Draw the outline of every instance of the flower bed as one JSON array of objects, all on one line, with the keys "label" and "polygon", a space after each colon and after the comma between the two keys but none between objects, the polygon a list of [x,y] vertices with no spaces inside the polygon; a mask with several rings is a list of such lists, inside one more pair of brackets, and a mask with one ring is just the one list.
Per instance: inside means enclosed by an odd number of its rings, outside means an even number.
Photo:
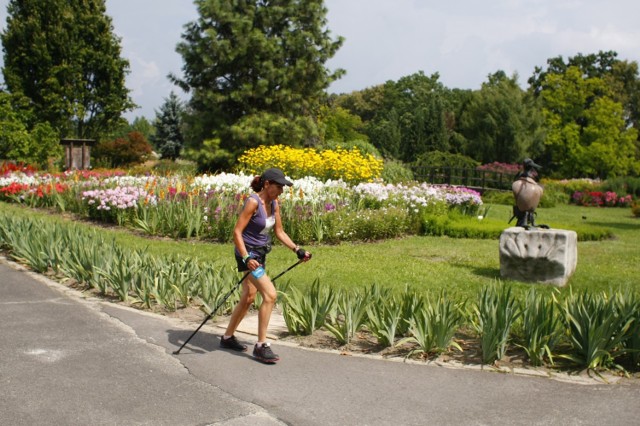
[{"label": "flower bed", "polygon": [[[61,211],[70,211],[83,216],[134,228],[152,235],[211,239],[223,242],[229,241],[238,214],[250,192],[251,175],[225,173],[192,177],[129,176],[111,172],[91,173],[78,171],[52,175],[12,171],[0,178],[0,199],[27,204],[32,207],[53,207]],[[293,180],[294,185],[287,188],[280,198],[286,231],[298,242],[338,242],[348,240],[372,240],[421,233],[425,215],[446,215],[453,210],[474,215],[482,204],[480,194],[467,188],[421,184],[385,184],[379,181],[353,185],[339,179],[323,181],[315,177],[308,176]]]}]

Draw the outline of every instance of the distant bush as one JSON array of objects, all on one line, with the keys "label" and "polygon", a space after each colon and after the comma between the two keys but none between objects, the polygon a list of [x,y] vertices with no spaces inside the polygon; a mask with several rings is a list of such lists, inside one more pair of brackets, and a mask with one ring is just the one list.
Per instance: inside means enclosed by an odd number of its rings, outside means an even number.
[{"label": "distant bush", "polygon": [[539,204],[539,207],[549,208],[554,207],[558,204],[568,204],[570,200],[570,197],[562,191],[558,191],[552,187],[543,187],[544,189],[542,197]]},{"label": "distant bush", "polygon": [[614,192],[618,194],[628,194],[634,197],[640,197],[640,177],[621,177],[617,178],[613,178],[605,180],[600,186],[600,190],[605,191]]},{"label": "distant bush", "polygon": [[[570,196],[552,187],[544,187],[543,194],[538,207],[550,208],[554,207],[558,204],[569,204]],[[509,191],[487,190],[482,195],[483,202],[492,204],[513,205],[515,202],[513,193]]]},{"label": "distant bush", "polygon": [[494,162],[492,163],[484,164],[476,167],[476,170],[502,173],[506,174],[515,175],[522,170],[522,166],[518,164],[510,164],[504,163]]},{"label": "distant bush", "polygon": [[447,167],[461,169],[475,169],[479,164],[479,162],[469,157],[459,154],[454,154],[438,151],[434,151],[421,154],[412,165],[418,167]]},{"label": "distant bush", "polygon": [[163,159],[155,161],[148,161],[143,164],[137,165],[128,170],[130,175],[143,175],[152,174],[162,176],[176,175],[187,176],[195,176],[197,172],[197,165],[193,162],[178,159],[174,161],[169,159]]},{"label": "distant bush", "polygon": [[134,131],[127,134],[126,138],[119,138],[109,141],[102,141],[94,147],[91,154],[96,159],[95,164],[107,167],[121,167],[140,163],[145,161],[153,149],[142,133]]},{"label": "distant bush", "polygon": [[482,193],[482,199],[484,203],[506,205],[514,205],[514,197],[512,191],[487,190]]},{"label": "distant bush", "polygon": [[463,216],[450,215],[446,216],[428,216],[423,219],[423,234],[430,236],[448,236],[454,238],[493,239],[498,239],[503,231],[510,226],[506,221],[500,221],[496,219],[487,218],[479,219],[475,217]]},{"label": "distant bush", "polygon": [[389,183],[401,183],[413,180],[414,178],[413,172],[400,161],[392,160],[385,160],[382,173],[382,178],[384,182]]},{"label": "distant bush", "polygon": [[322,145],[318,147],[320,151],[327,150],[331,150],[335,151],[340,149],[343,150],[348,151],[356,149],[364,156],[369,155],[379,159],[383,157],[378,150],[374,145],[369,142],[365,140],[359,139],[353,140],[336,142],[338,141],[329,140],[325,141]]},{"label": "distant bush", "polygon": [[583,192],[596,191],[600,190],[602,182],[598,180],[588,179],[553,180],[541,178],[541,184],[546,188],[559,192],[563,192],[570,197],[577,191]]}]

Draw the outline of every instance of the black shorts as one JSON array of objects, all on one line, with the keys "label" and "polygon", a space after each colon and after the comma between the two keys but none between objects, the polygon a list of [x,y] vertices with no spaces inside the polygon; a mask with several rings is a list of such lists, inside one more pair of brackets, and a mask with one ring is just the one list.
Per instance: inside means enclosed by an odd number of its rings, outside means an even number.
[{"label": "black shorts", "polygon": [[[266,257],[267,253],[271,250],[271,247],[269,246],[260,247],[246,246],[253,258],[257,260],[263,267],[266,267]],[[249,271],[249,269],[244,262],[241,256],[236,253],[235,254],[238,270],[240,272],[244,272]]]}]

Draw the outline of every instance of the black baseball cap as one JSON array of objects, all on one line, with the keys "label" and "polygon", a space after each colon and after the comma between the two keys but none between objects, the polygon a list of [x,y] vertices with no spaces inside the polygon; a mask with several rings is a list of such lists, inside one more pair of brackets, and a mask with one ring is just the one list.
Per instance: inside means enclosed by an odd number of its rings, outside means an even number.
[{"label": "black baseball cap", "polygon": [[284,174],[281,169],[275,168],[271,168],[266,170],[265,170],[261,176],[262,181],[270,181],[282,185],[292,186],[293,184],[292,182],[286,179]]}]

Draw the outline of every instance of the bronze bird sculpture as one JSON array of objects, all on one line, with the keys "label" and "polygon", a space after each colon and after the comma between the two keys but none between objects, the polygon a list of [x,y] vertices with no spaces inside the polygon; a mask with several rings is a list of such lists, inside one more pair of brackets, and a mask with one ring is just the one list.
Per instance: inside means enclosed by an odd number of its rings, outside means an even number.
[{"label": "bronze bird sculpture", "polygon": [[[512,189],[515,200],[515,204],[513,208],[513,215],[509,222],[517,218],[516,226],[527,229],[539,227],[535,223],[535,209],[537,208],[543,193],[543,187],[536,182],[537,172],[541,167],[528,157],[523,162],[523,171],[517,174],[512,185]],[[548,225],[539,225],[540,228],[548,228]]]}]

